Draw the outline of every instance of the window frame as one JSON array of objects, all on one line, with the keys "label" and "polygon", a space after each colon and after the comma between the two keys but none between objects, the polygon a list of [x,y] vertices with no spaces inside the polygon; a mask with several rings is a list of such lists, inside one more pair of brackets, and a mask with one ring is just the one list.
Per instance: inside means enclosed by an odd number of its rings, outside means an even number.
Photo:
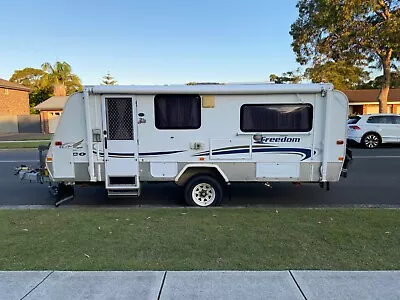
[{"label": "window frame", "polygon": [[[312,103],[246,103],[241,105],[240,110],[239,119],[240,127],[240,131],[245,134],[263,133],[278,134],[286,133],[289,134],[311,134],[309,133],[313,130],[314,120],[314,107]],[[264,107],[273,106],[301,106],[310,107],[311,109],[310,124],[310,128],[307,130],[299,130],[301,129],[295,130],[273,130],[275,131],[268,130],[264,130],[267,128],[259,128],[263,130],[243,130],[243,111],[245,106],[266,106]]]},{"label": "window frame", "polygon": [[[162,93],[154,95],[153,100],[154,121],[154,125],[156,129],[161,130],[197,130],[201,128],[202,124],[202,99],[200,94],[163,94]],[[196,116],[198,117],[199,123],[197,127],[170,127],[166,128],[164,127],[160,127],[157,121],[157,112],[158,110],[156,108],[157,104],[157,98],[158,96],[162,97],[175,96],[173,97],[186,96],[191,96],[194,98],[190,100],[187,101],[193,101],[195,98],[198,103],[196,105]]]}]

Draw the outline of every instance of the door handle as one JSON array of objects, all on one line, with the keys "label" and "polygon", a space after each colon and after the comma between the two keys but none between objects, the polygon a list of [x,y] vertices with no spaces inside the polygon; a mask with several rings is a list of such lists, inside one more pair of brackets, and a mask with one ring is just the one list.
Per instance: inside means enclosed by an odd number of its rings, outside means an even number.
[{"label": "door handle", "polygon": [[104,137],[105,149],[107,149],[107,131],[105,130],[103,131]]}]

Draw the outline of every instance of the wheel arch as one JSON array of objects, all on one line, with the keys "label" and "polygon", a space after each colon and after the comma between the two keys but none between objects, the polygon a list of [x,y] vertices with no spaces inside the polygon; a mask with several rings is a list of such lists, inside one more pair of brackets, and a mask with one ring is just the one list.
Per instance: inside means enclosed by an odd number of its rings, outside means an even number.
[{"label": "wheel arch", "polygon": [[361,140],[362,140],[369,134],[373,134],[377,135],[380,141],[380,143],[382,143],[382,139],[381,135],[377,132],[372,130],[365,132],[362,137]]},{"label": "wheel arch", "polygon": [[177,175],[174,179],[176,184],[180,186],[184,186],[193,176],[202,175],[210,175],[221,181],[221,183],[229,184],[229,180],[226,175],[218,165],[210,164],[187,164]]}]

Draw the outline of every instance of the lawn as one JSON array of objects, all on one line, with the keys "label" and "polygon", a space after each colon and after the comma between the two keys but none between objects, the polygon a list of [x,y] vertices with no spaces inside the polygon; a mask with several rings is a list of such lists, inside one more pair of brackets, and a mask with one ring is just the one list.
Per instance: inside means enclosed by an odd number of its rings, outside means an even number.
[{"label": "lawn", "polygon": [[0,270],[225,270],[276,270],[299,269],[352,270],[375,270],[400,269],[400,210],[392,209],[286,209],[240,208],[191,209],[179,208],[117,208],[113,209],[99,208],[59,208],[39,210],[0,210]]},{"label": "lawn", "polygon": [[8,134],[0,134],[0,141],[16,141],[35,140],[51,140],[53,134],[47,133],[49,134],[43,133],[13,133],[15,134],[10,133]]},{"label": "lawn", "polygon": [[14,140],[18,140],[22,141],[27,140],[51,140],[53,134],[28,134],[24,135],[21,135],[21,136],[14,139]]},{"label": "lawn", "polygon": [[48,145],[50,141],[43,142],[39,141],[24,141],[8,142],[4,142],[0,141],[0,149],[14,149],[29,148],[33,148],[37,149],[39,145]]}]

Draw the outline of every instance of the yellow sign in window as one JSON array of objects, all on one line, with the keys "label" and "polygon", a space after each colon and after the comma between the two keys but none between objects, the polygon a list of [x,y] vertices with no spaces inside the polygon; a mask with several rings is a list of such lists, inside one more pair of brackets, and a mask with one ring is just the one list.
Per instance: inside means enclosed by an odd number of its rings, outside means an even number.
[{"label": "yellow sign in window", "polygon": [[215,106],[215,96],[209,95],[204,95],[206,96],[202,96],[202,107],[205,108],[214,108]]}]

